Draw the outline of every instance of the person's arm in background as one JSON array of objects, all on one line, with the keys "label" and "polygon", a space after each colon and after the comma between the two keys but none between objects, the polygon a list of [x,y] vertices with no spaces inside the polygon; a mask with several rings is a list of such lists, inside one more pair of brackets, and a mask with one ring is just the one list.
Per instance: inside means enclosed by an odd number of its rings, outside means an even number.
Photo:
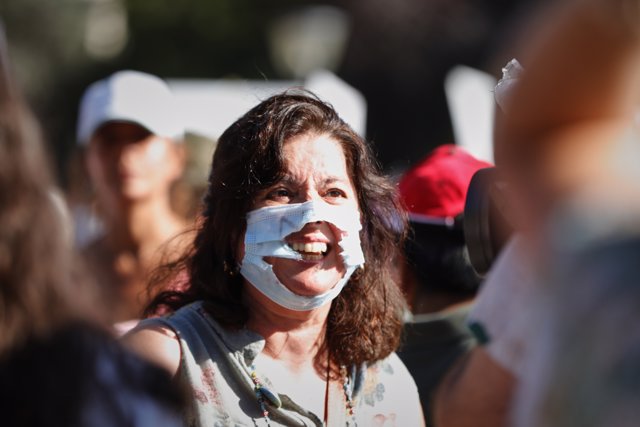
[{"label": "person's arm in background", "polygon": [[480,346],[473,349],[456,363],[447,374],[437,389],[433,404],[433,419],[435,427],[501,427],[506,426],[510,400],[515,383],[515,379],[512,374],[498,363],[487,353],[486,349]]},{"label": "person's arm in background", "polygon": [[529,256],[528,248],[522,236],[516,235],[509,241],[496,260],[485,280],[469,316],[469,324],[480,344],[451,368],[436,391],[433,404],[434,422],[435,427],[501,427],[507,424],[512,395],[522,363],[527,337],[531,323],[527,321],[532,292],[535,288],[537,278],[532,267],[533,258]]}]

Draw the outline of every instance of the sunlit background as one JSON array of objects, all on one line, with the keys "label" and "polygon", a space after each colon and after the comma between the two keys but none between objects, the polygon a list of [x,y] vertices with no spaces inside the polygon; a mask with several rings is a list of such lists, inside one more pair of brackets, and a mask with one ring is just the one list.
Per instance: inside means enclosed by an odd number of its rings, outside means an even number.
[{"label": "sunlit background", "polygon": [[[245,92],[256,89],[255,103],[263,90],[316,82],[318,76],[331,80],[330,85],[352,91],[348,102],[357,112],[352,119],[371,142],[384,169],[392,174],[403,170],[437,145],[463,138],[459,130],[456,134],[445,94],[446,81],[453,85],[449,93],[462,92],[455,107],[473,117],[475,105],[487,105],[492,79],[499,78],[501,66],[518,53],[512,51],[514,39],[533,7],[542,0],[356,0],[313,2],[298,0],[255,1],[233,0],[1,0],[0,15],[6,28],[16,75],[43,126],[47,141],[52,148],[63,185],[68,182],[67,163],[75,143],[75,122],[79,97],[89,83],[119,69],[128,68],[149,72],[169,80],[183,92],[184,100],[192,99],[194,133],[215,140],[215,127],[227,120],[220,111],[235,112],[230,106],[240,98],[234,96],[233,87],[242,87]],[[465,139],[485,140],[488,129],[475,131],[472,124]],[[474,81],[463,70],[478,70],[484,73]]]}]

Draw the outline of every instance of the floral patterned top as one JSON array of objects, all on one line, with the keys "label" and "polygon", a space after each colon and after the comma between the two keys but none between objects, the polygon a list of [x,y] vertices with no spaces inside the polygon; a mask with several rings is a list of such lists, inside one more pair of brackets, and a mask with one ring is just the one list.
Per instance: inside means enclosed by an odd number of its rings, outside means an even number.
[{"label": "floral patterned top", "polygon": [[[192,406],[186,410],[186,422],[189,427],[256,426],[324,426],[321,417],[303,408],[284,394],[277,394],[282,404],[280,408],[268,405],[268,419],[263,414],[255,392],[251,366],[255,358],[263,349],[265,342],[261,336],[249,330],[229,331],[221,327],[204,309],[201,302],[195,302],[168,316],[143,320],[142,325],[161,324],[174,330],[179,339],[181,351],[179,375],[189,385],[193,393]],[[342,391],[330,393],[328,401],[331,418],[329,424],[333,426],[353,426],[354,422],[361,427],[379,426],[418,427],[424,425],[416,384],[400,359],[393,352],[388,358],[369,366],[351,369],[348,375],[351,399],[354,409],[353,419],[347,412],[345,395]],[[260,382],[269,388],[271,383],[267,377],[260,376]]]}]

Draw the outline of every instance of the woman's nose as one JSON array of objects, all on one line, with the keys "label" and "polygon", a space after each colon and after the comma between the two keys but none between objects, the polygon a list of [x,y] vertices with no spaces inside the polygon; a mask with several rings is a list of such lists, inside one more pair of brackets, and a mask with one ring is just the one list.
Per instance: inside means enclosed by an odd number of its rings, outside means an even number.
[{"label": "woman's nose", "polygon": [[301,194],[300,203],[302,203],[312,201],[318,201],[322,200],[321,196],[320,195],[317,191],[306,191]]}]

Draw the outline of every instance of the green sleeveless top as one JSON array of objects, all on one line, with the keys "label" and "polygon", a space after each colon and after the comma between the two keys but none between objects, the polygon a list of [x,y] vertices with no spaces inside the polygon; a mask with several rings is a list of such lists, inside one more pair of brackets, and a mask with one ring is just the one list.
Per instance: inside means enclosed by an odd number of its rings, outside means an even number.
[{"label": "green sleeveless top", "polygon": [[[324,426],[321,417],[305,409],[284,394],[278,394],[282,404],[280,409],[268,404],[269,419],[264,417],[255,391],[251,367],[254,359],[262,351],[265,342],[261,336],[247,329],[232,331],[224,329],[209,315],[200,302],[195,302],[182,308],[168,316],[143,320],[140,325],[164,325],[174,330],[180,342],[181,356],[179,371],[180,380],[188,384],[193,397],[191,406],[185,410],[186,424],[191,427],[254,426]],[[358,426],[365,427],[375,425],[412,427],[421,425],[422,417],[417,389],[413,379],[394,352],[384,360],[366,367],[350,369],[349,375],[351,398],[354,405],[354,417]],[[340,426],[354,425],[352,417],[347,412],[345,394],[336,392],[329,397],[330,425]],[[262,385],[275,393],[268,378],[258,374]]]}]

